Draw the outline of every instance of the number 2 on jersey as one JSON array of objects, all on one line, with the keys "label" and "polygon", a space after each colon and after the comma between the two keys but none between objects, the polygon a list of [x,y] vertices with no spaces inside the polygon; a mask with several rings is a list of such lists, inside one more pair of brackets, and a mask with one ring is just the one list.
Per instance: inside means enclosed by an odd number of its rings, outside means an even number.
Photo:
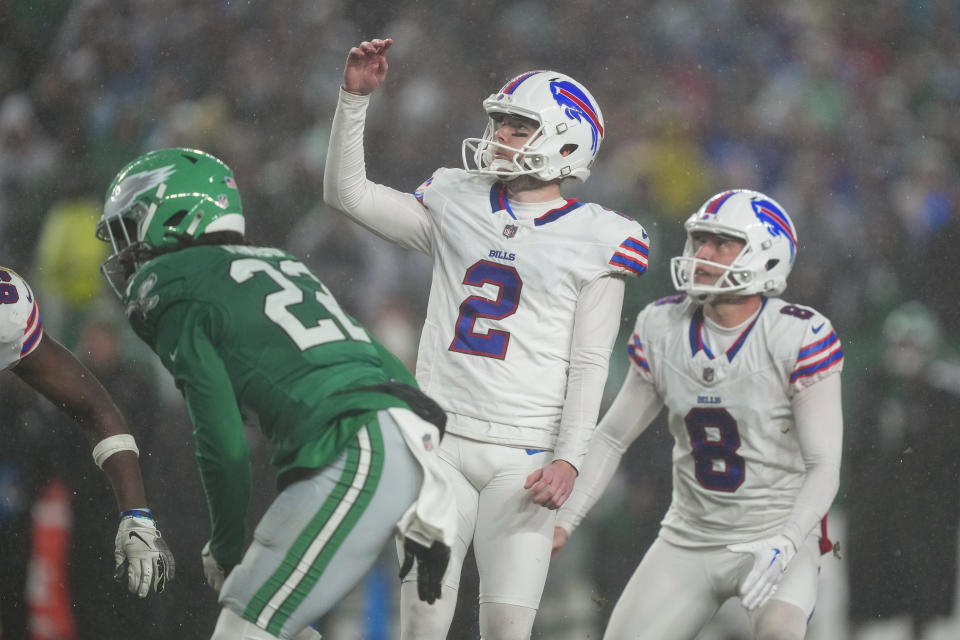
[{"label": "number 2 on jersey", "polygon": [[463,282],[468,285],[479,287],[488,284],[498,287],[497,298],[493,299],[477,296],[470,296],[461,303],[455,329],[455,337],[449,348],[450,351],[504,360],[510,337],[509,332],[498,330],[489,330],[485,333],[475,332],[475,326],[478,319],[501,320],[515,313],[518,308],[522,282],[515,268],[505,265],[484,260],[480,260],[467,269]]},{"label": "number 2 on jersey", "polygon": [[704,488],[716,491],[733,492],[743,483],[745,475],[745,460],[735,452],[740,448],[741,443],[737,423],[734,417],[724,408],[708,408],[694,407],[685,417],[686,428],[690,439],[695,466],[696,478]]},{"label": "number 2 on jersey", "polygon": [[[366,342],[371,341],[365,330],[354,323],[341,309],[335,299],[303,263],[291,260],[280,261],[278,270],[265,261],[254,258],[244,258],[231,262],[230,275],[238,283],[244,283],[259,272],[264,273],[280,286],[281,290],[268,294],[264,300],[264,313],[269,319],[282,328],[302,351],[318,345],[347,339],[340,327],[346,331],[351,339]],[[317,320],[316,325],[307,327],[289,311],[288,307],[304,302],[304,291],[287,277],[308,276],[316,286],[315,298],[336,320],[328,318]]]}]

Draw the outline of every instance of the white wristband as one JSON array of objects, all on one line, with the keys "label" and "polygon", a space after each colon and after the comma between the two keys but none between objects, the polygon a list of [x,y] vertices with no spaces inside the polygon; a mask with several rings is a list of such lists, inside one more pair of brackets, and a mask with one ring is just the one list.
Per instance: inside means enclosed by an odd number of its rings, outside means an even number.
[{"label": "white wristband", "polygon": [[112,455],[121,451],[132,451],[139,457],[139,452],[133,435],[129,434],[117,434],[106,438],[97,443],[93,449],[92,455],[97,466],[102,469],[104,461]]}]

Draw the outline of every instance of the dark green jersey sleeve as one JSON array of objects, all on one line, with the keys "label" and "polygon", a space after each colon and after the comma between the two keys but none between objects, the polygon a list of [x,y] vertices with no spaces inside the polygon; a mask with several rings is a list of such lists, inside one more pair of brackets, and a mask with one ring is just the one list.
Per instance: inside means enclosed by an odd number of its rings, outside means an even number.
[{"label": "dark green jersey sleeve", "polygon": [[156,324],[158,350],[183,395],[194,430],[197,462],[207,501],[211,523],[211,554],[225,568],[237,564],[242,557],[245,533],[244,528],[251,488],[251,471],[249,447],[244,433],[242,419],[230,378],[223,361],[212,344],[209,334],[213,331],[215,313],[201,305],[185,303],[173,306],[164,313]]}]

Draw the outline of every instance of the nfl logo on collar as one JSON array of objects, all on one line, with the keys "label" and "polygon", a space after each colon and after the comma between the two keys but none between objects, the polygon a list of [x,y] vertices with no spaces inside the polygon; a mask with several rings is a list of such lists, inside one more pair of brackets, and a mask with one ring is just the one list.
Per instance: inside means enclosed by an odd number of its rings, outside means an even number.
[{"label": "nfl logo on collar", "polygon": [[503,235],[507,238],[513,238],[516,234],[518,229],[518,225],[506,225],[503,230]]},{"label": "nfl logo on collar", "polygon": [[711,367],[707,367],[703,369],[702,376],[704,381],[709,383],[713,381],[715,376],[715,370]]}]

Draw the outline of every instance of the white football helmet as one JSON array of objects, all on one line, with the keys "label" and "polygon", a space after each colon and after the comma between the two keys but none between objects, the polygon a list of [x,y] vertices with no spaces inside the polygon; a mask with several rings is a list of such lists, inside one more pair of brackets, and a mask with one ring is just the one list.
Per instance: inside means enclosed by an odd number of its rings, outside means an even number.
[{"label": "white football helmet", "polygon": [[[583,182],[587,178],[604,136],[604,122],[599,106],[585,87],[570,77],[558,72],[539,70],[521,74],[507,83],[500,90],[483,101],[483,107],[490,118],[482,138],[468,138],[463,141],[462,152],[464,168],[471,173],[497,176],[505,181],[523,175],[529,175],[545,181],[571,177]],[[496,119],[509,114],[529,119],[538,123],[538,128],[511,161],[494,161],[495,149],[515,150],[495,142]]]},{"label": "white football helmet", "polygon": [[[683,255],[671,259],[671,274],[675,288],[704,302],[719,294],[749,295],[759,293],[769,297],[777,297],[784,291],[797,252],[797,235],[793,224],[783,207],[770,197],[752,190],[730,190],[715,195],[705,202],[684,224],[687,234]],[[695,257],[698,249],[693,237],[698,231],[733,237],[746,241],[742,251],[730,265],[722,265]],[[705,265],[724,271],[713,284],[696,283],[694,276],[698,267]]]}]

